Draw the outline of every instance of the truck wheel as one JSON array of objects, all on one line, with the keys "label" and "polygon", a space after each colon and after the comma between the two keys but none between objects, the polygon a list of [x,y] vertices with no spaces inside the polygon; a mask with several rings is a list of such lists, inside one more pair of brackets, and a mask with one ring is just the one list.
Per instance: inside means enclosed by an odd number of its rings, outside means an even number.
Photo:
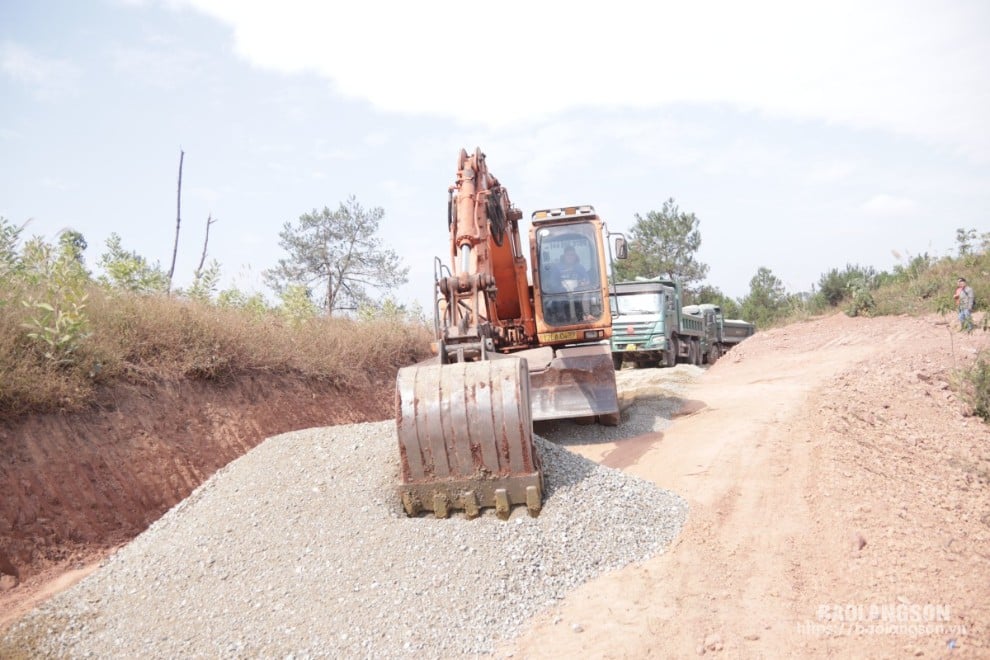
[{"label": "truck wheel", "polygon": [[613,364],[615,371],[621,370],[623,361],[623,357],[621,353],[617,353],[613,352],[612,357]]},{"label": "truck wheel", "polygon": [[676,365],[679,348],[676,337],[671,337],[669,343],[668,349],[665,351],[664,358],[664,367],[672,367]]},{"label": "truck wheel", "polygon": [[707,363],[710,365],[715,363],[719,359],[720,355],[720,350],[718,344],[714,343],[710,347],[707,358]]}]

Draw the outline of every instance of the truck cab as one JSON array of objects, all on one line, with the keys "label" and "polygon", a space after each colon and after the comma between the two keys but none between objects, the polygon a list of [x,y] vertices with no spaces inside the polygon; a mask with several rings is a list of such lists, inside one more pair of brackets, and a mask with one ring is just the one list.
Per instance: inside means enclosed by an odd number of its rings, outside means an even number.
[{"label": "truck cab", "polygon": [[657,279],[631,282],[617,283],[610,294],[612,313],[612,342],[613,362],[618,369],[625,360],[634,362],[639,366],[655,366],[662,362],[666,366],[673,366],[679,352],[675,337],[680,329],[680,288],[675,281]]}]

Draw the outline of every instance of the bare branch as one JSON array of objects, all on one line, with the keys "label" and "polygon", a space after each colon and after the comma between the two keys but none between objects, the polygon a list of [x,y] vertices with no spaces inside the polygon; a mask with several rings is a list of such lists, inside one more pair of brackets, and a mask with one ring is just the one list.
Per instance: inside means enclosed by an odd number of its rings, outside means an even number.
[{"label": "bare branch", "polygon": [[197,279],[200,275],[204,266],[207,254],[210,226],[218,221],[211,218],[213,214],[209,214],[207,219],[204,243],[200,261],[195,273]]},{"label": "bare branch", "polygon": [[180,159],[178,173],[177,196],[177,206],[176,229],[171,265],[168,274],[168,279],[167,292],[170,293],[172,285],[176,262],[181,218],[181,197],[182,175],[182,170],[184,158],[184,151],[180,149]]}]

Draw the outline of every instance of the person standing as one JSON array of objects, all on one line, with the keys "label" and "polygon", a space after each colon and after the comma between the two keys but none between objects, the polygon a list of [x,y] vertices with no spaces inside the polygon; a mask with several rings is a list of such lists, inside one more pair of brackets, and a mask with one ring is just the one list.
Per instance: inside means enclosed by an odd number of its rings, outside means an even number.
[{"label": "person standing", "polygon": [[967,283],[965,278],[959,277],[957,281],[957,288],[954,294],[954,300],[957,306],[960,331],[970,332],[973,330],[972,311],[974,303],[974,294],[973,290]]}]

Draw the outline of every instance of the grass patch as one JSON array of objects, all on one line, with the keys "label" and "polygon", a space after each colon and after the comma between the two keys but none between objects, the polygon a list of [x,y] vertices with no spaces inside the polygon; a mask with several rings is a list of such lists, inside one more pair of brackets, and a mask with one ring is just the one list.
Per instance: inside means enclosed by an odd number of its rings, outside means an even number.
[{"label": "grass patch", "polygon": [[963,400],[969,407],[973,415],[981,418],[986,422],[990,422],[990,361],[986,352],[982,350],[973,364],[969,367],[958,371],[954,374],[953,383],[954,388]]},{"label": "grass patch", "polygon": [[314,317],[303,322],[291,322],[275,313],[261,313],[161,295],[144,295],[110,291],[94,283],[87,288],[87,331],[73,351],[71,360],[53,360],[38,341],[29,336],[32,308],[10,303],[31,293],[27,291],[8,292],[0,324],[0,419],[10,419],[27,414],[80,410],[95,402],[100,389],[121,381],[146,382],[181,379],[225,382],[251,372],[265,372],[311,379],[343,388],[356,388],[381,378],[393,377],[397,369],[428,356],[431,333],[425,326],[398,318],[362,320]]}]

